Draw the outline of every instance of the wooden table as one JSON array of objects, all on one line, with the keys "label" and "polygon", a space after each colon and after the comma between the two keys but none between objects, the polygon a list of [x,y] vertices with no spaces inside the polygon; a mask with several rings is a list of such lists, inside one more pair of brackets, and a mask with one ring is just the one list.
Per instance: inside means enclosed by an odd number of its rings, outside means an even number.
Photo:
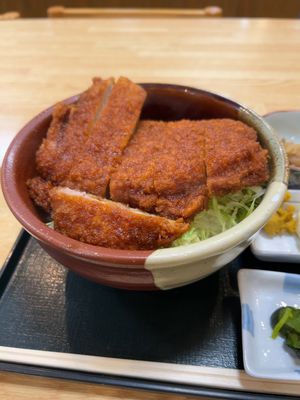
[{"label": "wooden table", "polygon": [[[261,114],[274,110],[300,109],[300,20],[232,19],[203,20],[197,19],[131,19],[45,20],[24,20],[0,22],[0,161],[13,137],[24,124],[37,113],[53,103],[85,89],[94,75],[103,77],[124,75],[137,82],[163,82],[183,84],[211,90],[232,98],[249,106]],[[128,390],[4,373],[0,373],[0,399],[79,399],[83,397],[87,399],[182,399],[186,397]],[[6,206],[2,197],[0,198],[0,266],[7,256],[20,228]]]}]

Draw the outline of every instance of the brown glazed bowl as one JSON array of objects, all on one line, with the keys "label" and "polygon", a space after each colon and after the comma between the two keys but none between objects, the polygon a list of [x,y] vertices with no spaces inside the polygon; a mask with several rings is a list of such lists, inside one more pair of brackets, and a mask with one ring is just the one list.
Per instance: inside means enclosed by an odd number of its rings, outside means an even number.
[{"label": "brown glazed bowl", "polygon": [[[211,274],[235,258],[249,245],[254,235],[266,222],[271,215],[280,205],[286,190],[287,176],[287,163],[285,154],[276,136],[268,124],[254,112],[228,99],[206,91],[187,87],[163,84],[142,84],[148,94],[142,113],[142,119],[172,120],[187,119],[231,118],[243,121],[257,130],[261,144],[269,150],[270,158],[271,178],[262,201],[255,211],[242,222],[225,232],[204,241],[190,245],[151,251],[131,251],[111,249],[85,244],[67,237],[46,226],[44,217],[31,201],[26,188],[26,181],[35,175],[35,154],[50,124],[53,106],[35,117],[18,133],[8,149],[2,166],[2,186],[5,198],[12,212],[23,226],[39,243],[46,252],[64,266],[86,278],[105,285],[132,290],[164,290],[188,284]],[[65,101],[69,103],[76,101],[77,95]]]}]

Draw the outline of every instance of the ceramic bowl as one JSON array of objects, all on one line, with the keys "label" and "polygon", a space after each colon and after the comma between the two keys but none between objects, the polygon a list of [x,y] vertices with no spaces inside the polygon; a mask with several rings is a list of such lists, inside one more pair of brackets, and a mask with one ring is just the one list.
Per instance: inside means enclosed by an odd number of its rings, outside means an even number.
[{"label": "ceramic bowl", "polygon": [[[142,113],[142,118],[167,120],[215,118],[231,118],[243,121],[257,130],[261,144],[269,150],[270,158],[271,177],[262,202],[252,214],[239,224],[225,232],[197,244],[149,251],[131,251],[111,249],[85,244],[67,237],[46,226],[42,215],[29,198],[25,182],[29,178],[35,176],[35,153],[47,131],[51,118],[53,106],[35,117],[18,133],[8,149],[3,163],[2,174],[2,186],[5,198],[12,212],[23,226],[40,244],[47,253],[64,266],[86,278],[105,285],[132,290],[164,290],[188,284],[208,276],[237,257],[250,243],[255,235],[281,203],[286,190],[287,180],[287,163],[285,155],[278,139],[268,124],[254,112],[233,101],[207,91],[181,86],[162,84],[143,84],[148,94]],[[69,103],[76,101],[77,95],[65,101]]]}]

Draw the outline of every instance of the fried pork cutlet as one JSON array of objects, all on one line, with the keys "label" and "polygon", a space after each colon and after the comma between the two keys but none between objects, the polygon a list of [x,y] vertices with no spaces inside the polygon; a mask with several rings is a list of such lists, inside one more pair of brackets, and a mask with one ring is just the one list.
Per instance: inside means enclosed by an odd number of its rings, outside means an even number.
[{"label": "fried pork cutlet", "polygon": [[126,78],[121,76],[113,88],[105,106],[92,127],[84,146],[78,154],[70,172],[68,179],[63,182],[64,186],[84,191],[104,197],[109,183],[111,173],[118,164],[124,149],[127,145],[135,129],[146,97],[146,91]]},{"label": "fried pork cutlet", "polygon": [[216,119],[212,120],[202,121],[204,130],[205,144],[205,160],[207,176],[207,186],[210,197],[215,195],[220,196],[230,192],[236,191],[248,186],[260,185],[269,179],[268,156],[268,152],[260,146],[257,140],[257,135],[254,129],[239,121],[227,119]]},{"label": "fried pork cutlet", "polygon": [[175,122],[141,121],[138,128],[129,145],[125,150],[120,165],[112,176],[110,186],[110,194],[112,199],[149,212],[155,212],[166,217],[175,219],[180,217],[187,218],[206,207],[207,201],[206,178],[204,160],[204,139],[201,133],[201,121],[183,120]]},{"label": "fried pork cutlet", "polygon": [[52,121],[48,130],[46,139],[44,139],[36,155],[36,164],[38,173],[45,179],[47,179],[57,185],[62,183],[68,179],[71,168],[77,162],[79,152],[81,152],[84,144],[96,119],[100,114],[107,101],[113,85],[113,79],[103,80],[95,78],[91,87],[80,96],[76,104],[69,106],[62,103],[58,104],[53,112]]},{"label": "fried pork cutlet", "polygon": [[36,204],[47,212],[51,212],[50,197],[49,191],[54,188],[51,182],[45,180],[40,177],[34,177],[34,178],[27,180],[26,184],[27,184],[28,191],[31,198]]},{"label": "fried pork cutlet", "polygon": [[125,205],[108,200],[89,195],[83,192],[72,190],[68,188],[56,187],[50,193],[51,198],[52,214],[54,222],[54,228],[61,233],[79,241],[95,245],[111,248],[139,250],[146,249],[153,249],[167,245],[182,234],[188,229],[189,225],[183,222],[170,220],[157,216],[144,213],[140,211],[126,207]]}]

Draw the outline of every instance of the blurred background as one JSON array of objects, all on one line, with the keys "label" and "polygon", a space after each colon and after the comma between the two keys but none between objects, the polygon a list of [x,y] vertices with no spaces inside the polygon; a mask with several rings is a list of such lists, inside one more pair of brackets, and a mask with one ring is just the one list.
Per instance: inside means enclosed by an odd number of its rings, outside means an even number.
[{"label": "blurred background", "polygon": [[97,0],[19,0],[0,0],[0,14],[8,12],[15,11],[19,13],[21,17],[30,18],[39,18],[47,16],[47,9],[52,6],[79,7],[104,7],[131,8],[135,7],[142,8],[178,8],[195,9],[210,6],[218,6],[222,8],[224,17],[251,17],[286,18],[300,18],[300,0],[213,0],[209,1],[193,0]]}]

